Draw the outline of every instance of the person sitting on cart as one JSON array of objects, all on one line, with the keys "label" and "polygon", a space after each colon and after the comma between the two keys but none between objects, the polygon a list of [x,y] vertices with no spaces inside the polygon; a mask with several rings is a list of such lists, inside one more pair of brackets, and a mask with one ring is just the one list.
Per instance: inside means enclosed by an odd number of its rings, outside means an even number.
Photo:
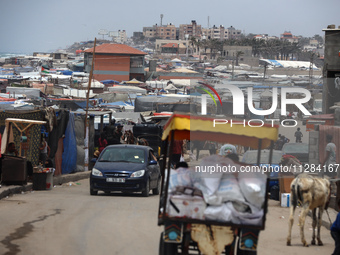
[{"label": "person sitting on cart", "polygon": [[235,162],[239,162],[239,158],[238,154],[234,153],[229,153],[231,154],[228,154],[224,157],[229,158]]},{"label": "person sitting on cart", "polygon": [[224,145],[220,148],[219,155],[223,156],[227,156],[229,154],[237,154],[237,151],[236,146],[235,146],[231,144],[226,144]]}]

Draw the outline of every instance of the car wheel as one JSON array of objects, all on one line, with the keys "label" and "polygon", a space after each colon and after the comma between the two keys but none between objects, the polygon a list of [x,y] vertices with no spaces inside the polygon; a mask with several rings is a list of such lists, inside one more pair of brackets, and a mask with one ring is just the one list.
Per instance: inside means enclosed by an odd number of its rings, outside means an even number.
[{"label": "car wheel", "polygon": [[145,190],[142,191],[142,195],[145,197],[148,197],[149,196],[150,188],[150,181],[148,178],[145,186]]},{"label": "car wheel", "polygon": [[90,190],[90,195],[97,195],[98,193],[98,191],[91,189]]},{"label": "car wheel", "polygon": [[159,195],[160,194],[161,186],[161,179],[160,177],[157,183],[157,187],[152,190],[154,196],[155,195]]}]

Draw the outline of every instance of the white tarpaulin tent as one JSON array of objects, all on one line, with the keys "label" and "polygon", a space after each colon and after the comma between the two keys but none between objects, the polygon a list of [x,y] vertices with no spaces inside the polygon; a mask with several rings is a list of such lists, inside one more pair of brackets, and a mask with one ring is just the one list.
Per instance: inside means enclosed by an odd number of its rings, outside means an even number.
[{"label": "white tarpaulin tent", "polygon": [[[310,62],[304,61],[294,61],[276,60],[265,59],[261,59],[259,60],[267,63],[271,65],[276,67],[293,68],[305,68],[309,69],[310,66]],[[313,65],[313,69],[318,69],[315,65],[314,63]]]},{"label": "white tarpaulin tent", "polygon": [[134,86],[114,85],[116,86],[108,87],[108,90],[111,92],[117,92],[134,93],[138,93],[145,94],[147,93],[146,89],[141,88]]}]

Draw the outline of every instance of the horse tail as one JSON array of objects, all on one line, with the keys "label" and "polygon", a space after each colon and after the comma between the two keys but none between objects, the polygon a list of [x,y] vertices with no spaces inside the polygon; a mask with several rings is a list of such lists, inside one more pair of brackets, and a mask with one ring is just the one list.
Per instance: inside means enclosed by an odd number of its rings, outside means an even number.
[{"label": "horse tail", "polygon": [[291,203],[294,209],[295,209],[298,204],[299,190],[300,190],[299,185],[292,184],[291,187],[291,194],[292,198],[291,199]]}]

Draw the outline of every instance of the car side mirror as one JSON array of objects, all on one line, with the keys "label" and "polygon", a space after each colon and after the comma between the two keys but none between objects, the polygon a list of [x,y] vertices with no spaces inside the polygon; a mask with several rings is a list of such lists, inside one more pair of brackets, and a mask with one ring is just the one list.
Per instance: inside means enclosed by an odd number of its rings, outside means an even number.
[{"label": "car side mirror", "polygon": [[91,163],[96,163],[97,159],[98,158],[92,158],[91,161]]},{"label": "car side mirror", "polygon": [[153,165],[157,164],[157,161],[153,160],[150,160],[149,163],[149,165]]}]

